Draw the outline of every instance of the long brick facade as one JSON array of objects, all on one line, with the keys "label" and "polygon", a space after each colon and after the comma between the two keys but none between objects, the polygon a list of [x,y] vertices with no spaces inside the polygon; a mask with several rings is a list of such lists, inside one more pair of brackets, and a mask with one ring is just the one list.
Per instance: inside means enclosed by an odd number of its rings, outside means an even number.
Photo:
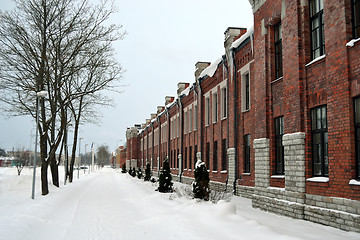
[{"label": "long brick facade", "polygon": [[249,0],[253,8],[254,18],[254,27],[250,29],[238,28],[229,28],[225,31],[224,54],[214,63],[196,62],[195,80],[188,79],[190,83],[179,83],[177,97],[166,97],[164,106],[159,106],[156,113],[141,126],[137,125],[127,130],[127,165],[144,167],[149,161],[155,174],[160,169],[165,158],[169,159],[171,170],[175,180],[188,183],[193,180],[194,166],[198,158],[207,164],[212,191],[231,191],[236,195],[251,198],[254,207],[284,215],[328,225],[347,230],[360,232],[360,113],[360,24],[354,20],[360,19],[360,1],[348,0]]}]

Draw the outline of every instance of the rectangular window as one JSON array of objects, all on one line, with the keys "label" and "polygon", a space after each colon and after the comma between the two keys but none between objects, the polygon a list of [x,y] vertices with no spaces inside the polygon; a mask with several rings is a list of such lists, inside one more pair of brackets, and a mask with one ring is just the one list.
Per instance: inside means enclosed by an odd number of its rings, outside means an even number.
[{"label": "rectangular window", "polygon": [[193,129],[193,113],[191,108],[189,111],[189,131],[190,133]]},{"label": "rectangular window", "polygon": [[210,155],[210,143],[208,143],[210,142],[206,143],[206,163],[207,169],[209,169]]},{"label": "rectangular window", "polygon": [[189,150],[189,162],[188,169],[192,169],[192,148],[190,145]]},{"label": "rectangular window", "polygon": [[228,170],[227,169],[227,144],[226,139],[223,139],[222,142],[222,158],[221,167],[222,171]]},{"label": "rectangular window", "polygon": [[312,146],[313,168],[313,176],[328,176],[329,172],[328,171],[328,142],[327,119],[327,110],[326,106],[320,106],[322,107],[317,107],[311,110],[312,124]]},{"label": "rectangular window", "polygon": [[199,106],[195,105],[194,112],[194,130],[197,130],[198,124],[198,107]]},{"label": "rectangular window", "polygon": [[197,145],[195,145],[194,152],[194,168],[195,170],[195,166],[197,161]]},{"label": "rectangular window", "polygon": [[207,126],[210,125],[210,99],[209,97],[205,99],[205,121]]},{"label": "rectangular window", "polygon": [[187,133],[188,129],[188,115],[186,111],[184,114],[184,133]]},{"label": "rectangular window", "polygon": [[354,101],[354,105],[355,125],[355,131],[356,157],[356,178],[359,179],[360,179],[360,98],[356,98]]},{"label": "rectangular window", "polygon": [[187,147],[185,147],[184,158],[184,169],[187,169]]},{"label": "rectangular window", "polygon": [[275,39],[275,78],[277,79],[283,76],[282,57],[282,32],[281,23],[275,25],[274,29]]},{"label": "rectangular window", "polygon": [[179,149],[177,149],[176,162],[176,167],[179,168]]},{"label": "rectangular window", "polygon": [[226,88],[222,88],[221,91],[221,111],[222,115],[221,116],[222,118],[226,118],[227,116],[227,90]]},{"label": "rectangular window", "polygon": [[360,38],[360,0],[352,0],[352,10],[353,34],[353,38],[355,39]]},{"label": "rectangular window", "polygon": [[242,75],[242,107],[243,111],[246,111],[250,109],[250,77],[249,73],[245,73],[247,74]]},{"label": "rectangular window", "polygon": [[324,27],[323,6],[323,0],[310,0],[310,16],[311,38],[311,43],[312,59],[314,59],[325,54],[325,48]]},{"label": "rectangular window", "polygon": [[275,118],[275,147],[276,165],[275,174],[279,175],[283,175],[284,173],[284,147],[282,141],[283,136],[284,132],[284,122],[283,117],[277,117],[279,118]]},{"label": "rectangular window", "polygon": [[214,93],[213,96],[213,116],[212,114],[213,118],[213,121],[214,123],[218,121],[218,97],[217,93]]},{"label": "rectangular window", "polygon": [[218,167],[218,150],[217,141],[214,141],[213,146],[213,171],[217,171]]},{"label": "rectangular window", "polygon": [[244,136],[244,173],[250,173],[250,136],[249,134]]}]

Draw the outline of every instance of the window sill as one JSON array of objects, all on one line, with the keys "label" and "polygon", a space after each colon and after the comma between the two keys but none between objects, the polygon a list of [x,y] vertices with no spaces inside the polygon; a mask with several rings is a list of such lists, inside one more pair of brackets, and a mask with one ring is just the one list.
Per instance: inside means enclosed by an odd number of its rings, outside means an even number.
[{"label": "window sill", "polygon": [[312,177],[314,178],[310,178],[306,179],[306,181],[311,182],[318,182],[327,183],[329,182],[329,178],[327,177]]},{"label": "window sill", "polygon": [[242,110],[242,113],[245,113],[250,111],[250,107],[249,109]]},{"label": "window sill", "polygon": [[271,178],[276,179],[284,179],[285,177],[285,175],[272,175]]},{"label": "window sill", "polygon": [[193,170],[191,169],[186,170],[191,172]]},{"label": "window sill", "polygon": [[250,176],[252,174],[250,173],[242,173],[242,175],[246,176]]},{"label": "window sill", "polygon": [[349,185],[353,185],[360,186],[360,180],[357,180],[353,179],[349,181]]},{"label": "window sill", "polygon": [[360,41],[360,38],[356,39],[353,39],[345,45],[347,46],[345,47],[349,47],[350,48],[354,46],[355,44],[355,43]]},{"label": "window sill", "polygon": [[220,172],[223,174],[227,173],[227,170],[224,170]]},{"label": "window sill", "polygon": [[273,84],[279,82],[283,80],[283,76],[281,77],[280,77],[272,81],[271,84]]},{"label": "window sill", "polygon": [[220,120],[222,121],[227,119],[227,117],[224,117]]},{"label": "window sill", "polygon": [[326,54],[323,55],[318,57],[313,60],[304,66],[307,67],[323,59],[325,59],[326,55]]},{"label": "window sill", "polygon": [[218,173],[218,171],[212,171],[212,173]]}]

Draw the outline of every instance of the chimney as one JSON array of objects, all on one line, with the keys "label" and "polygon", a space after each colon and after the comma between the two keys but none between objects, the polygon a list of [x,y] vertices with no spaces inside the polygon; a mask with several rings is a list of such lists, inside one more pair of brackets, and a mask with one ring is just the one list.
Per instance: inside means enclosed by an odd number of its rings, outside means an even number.
[{"label": "chimney", "polygon": [[182,82],[178,83],[178,88],[177,92],[178,96],[179,96],[181,92],[185,90],[190,84],[188,83],[187,83]]},{"label": "chimney", "polygon": [[155,119],[157,115],[158,114],[152,113],[151,116],[151,120]]},{"label": "chimney", "polygon": [[146,125],[150,124],[151,120],[152,119],[146,119]]},{"label": "chimney", "polygon": [[166,96],[165,99],[165,106],[173,102],[175,98],[171,96]]},{"label": "chimney", "polygon": [[159,114],[163,111],[165,107],[163,106],[158,106],[157,109],[157,114]]},{"label": "chimney", "polygon": [[195,74],[194,72],[195,77],[195,81],[197,81],[202,71],[206,68],[212,63],[208,62],[200,62],[200,61],[196,63],[195,66],[196,70],[195,68]]},{"label": "chimney", "polygon": [[248,29],[244,28],[229,27],[229,29],[228,27],[224,33],[225,36],[224,45],[226,55],[228,56],[228,52],[231,46],[234,41],[235,37],[240,36],[246,33]]}]

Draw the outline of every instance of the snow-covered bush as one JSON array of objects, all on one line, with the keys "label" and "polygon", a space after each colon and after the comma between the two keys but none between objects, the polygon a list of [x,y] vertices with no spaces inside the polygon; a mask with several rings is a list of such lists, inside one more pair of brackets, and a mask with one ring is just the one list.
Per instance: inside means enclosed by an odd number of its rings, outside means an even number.
[{"label": "snow-covered bush", "polygon": [[150,181],[151,177],[151,172],[150,165],[148,162],[146,165],[145,174],[144,181]]},{"label": "snow-covered bush", "polygon": [[172,180],[171,172],[170,171],[169,162],[167,157],[163,163],[163,167],[161,171],[160,170],[159,183],[158,191],[164,193],[173,192],[172,185],[173,185]]},{"label": "snow-covered bush", "polygon": [[134,178],[136,175],[136,171],[134,166],[131,172],[131,174]]},{"label": "snow-covered bush", "polygon": [[195,198],[203,199],[207,201],[209,200],[209,192],[210,194],[209,181],[210,181],[208,171],[207,171],[205,163],[200,160],[198,160],[195,166],[195,168],[194,175],[195,179],[192,184],[192,189]]},{"label": "snow-covered bush", "polygon": [[127,172],[125,163],[123,164],[122,165],[122,171],[120,172],[125,173]]},{"label": "snow-covered bush", "polygon": [[141,168],[139,166],[137,172],[137,176],[140,180],[141,179],[143,175],[142,172]]}]

